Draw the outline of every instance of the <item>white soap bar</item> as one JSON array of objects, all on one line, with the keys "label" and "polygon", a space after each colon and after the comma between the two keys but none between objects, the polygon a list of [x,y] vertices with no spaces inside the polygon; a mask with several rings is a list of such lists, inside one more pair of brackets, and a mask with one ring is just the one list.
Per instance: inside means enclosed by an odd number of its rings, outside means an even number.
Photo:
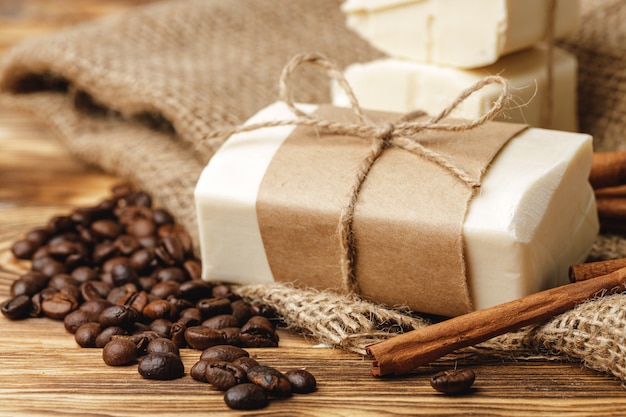
[{"label": "white soap bar", "polygon": [[[532,46],[545,38],[549,22],[549,0],[348,0],[341,6],[346,15],[346,25],[388,56],[448,65],[463,68],[475,68],[493,64],[502,56]],[[554,24],[555,37],[561,37],[575,30],[578,24],[580,9],[579,0],[557,0]]]},{"label": "white soap bar", "polygon": [[[554,72],[552,86],[548,87],[546,67],[547,51],[541,47],[536,47],[504,57],[494,65],[475,70],[467,70],[395,59],[381,59],[362,64],[352,64],[345,69],[344,74],[363,108],[403,113],[421,108],[434,116],[452,103],[462,91],[489,75],[499,75],[508,79],[511,86],[512,99],[507,110],[497,119],[519,123],[525,123],[533,126],[573,132],[578,130],[577,107],[577,61],[575,56],[559,48],[554,49]],[[453,116],[461,118],[474,119],[484,114],[501,93],[501,88],[495,84],[477,91],[469,97],[454,111]],[[349,102],[344,91],[333,84],[332,91],[333,104],[337,106],[348,106]],[[552,107],[546,102],[548,93],[552,98]]]},{"label": "white soap bar", "polygon": [[[494,160],[484,177],[480,191],[471,202],[463,228],[467,251],[466,255],[469,284],[475,308],[480,309],[521,297],[530,293],[567,282],[569,264],[583,262],[599,230],[593,192],[587,180],[592,160],[592,141],[589,135],[529,128],[512,139]],[[204,279],[240,283],[261,283],[274,281],[265,253],[256,215],[256,202],[259,186],[273,155],[293,130],[293,125],[276,128],[266,128],[235,135],[228,139],[203,170],[195,191],[195,200],[199,226]],[[275,103],[255,115],[249,122],[292,119],[293,115],[283,103]],[[317,108],[312,105],[302,105],[301,109],[309,114]]]}]

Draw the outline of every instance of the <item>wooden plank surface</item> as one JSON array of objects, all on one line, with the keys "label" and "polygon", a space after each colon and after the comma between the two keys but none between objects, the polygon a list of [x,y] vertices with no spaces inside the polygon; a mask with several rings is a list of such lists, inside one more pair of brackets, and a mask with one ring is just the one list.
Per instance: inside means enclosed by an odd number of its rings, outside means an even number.
[{"label": "wooden plank surface", "polygon": [[[407,378],[377,379],[370,376],[370,360],[339,350],[312,347],[316,344],[295,333],[281,331],[280,347],[276,349],[251,349],[261,362],[282,369],[305,367],[318,377],[319,390],[315,393],[272,402],[268,408],[247,414],[254,415],[361,416],[397,415],[478,415],[511,416],[566,415],[626,415],[626,392],[620,381],[574,364],[540,361],[508,362],[497,360],[485,360],[470,364],[477,374],[474,390],[469,395],[449,397],[434,392],[427,381],[433,372],[455,366],[445,362],[424,368]],[[151,381],[142,379],[134,367],[108,367],[102,362],[100,349],[80,349],[61,323],[47,319],[12,321],[0,316],[0,416],[133,416],[144,415],[163,416],[238,415],[224,405],[221,393],[190,378],[188,372],[200,353],[186,348],[181,354],[188,374],[176,381]],[[14,260],[9,250],[11,243],[28,230],[43,224],[51,215],[68,213],[73,207],[94,203],[107,195],[110,186],[120,179],[97,172],[72,159],[47,130],[29,115],[0,107],[0,300],[8,297],[10,284],[28,265]],[[148,1],[96,0],[1,0],[0,5],[0,52],[19,40],[104,14],[112,13]]]}]

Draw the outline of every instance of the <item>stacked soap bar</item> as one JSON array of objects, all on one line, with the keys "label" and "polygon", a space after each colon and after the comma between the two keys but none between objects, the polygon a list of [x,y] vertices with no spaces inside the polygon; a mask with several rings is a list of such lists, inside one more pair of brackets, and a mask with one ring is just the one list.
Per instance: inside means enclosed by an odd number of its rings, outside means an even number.
[{"label": "stacked soap bar", "polygon": [[[588,180],[592,157],[592,140],[589,135],[532,128],[528,128],[514,135],[492,161],[484,177],[479,193],[471,200],[461,229],[466,248],[467,280],[473,307],[479,309],[515,299],[539,290],[566,283],[568,266],[584,260],[599,231],[594,196]],[[232,135],[214,156],[201,175],[194,193],[200,231],[204,279],[245,283],[274,282],[278,270],[273,267],[279,261],[288,262],[302,252],[302,262],[297,263],[287,280],[301,280],[318,287],[333,287],[327,280],[336,268],[338,260],[332,256],[327,259],[317,256],[318,249],[337,245],[336,224],[338,220],[328,208],[341,207],[343,199],[335,195],[324,194],[326,198],[304,198],[332,180],[315,159],[321,151],[318,137],[295,151],[305,159],[294,158],[294,146],[288,143],[295,131],[293,126],[281,126]],[[446,315],[459,314],[455,301],[438,294],[445,284],[442,275],[418,284],[421,274],[419,268],[430,269],[430,265],[413,265],[420,251],[405,243],[410,236],[424,237],[426,230],[437,230],[441,225],[421,224],[410,216],[415,206],[405,204],[407,193],[388,186],[382,196],[394,209],[381,217],[367,210],[358,211],[357,221],[370,226],[355,230],[357,241],[361,242],[362,233],[375,233],[379,238],[368,241],[372,246],[361,247],[357,261],[357,277],[368,274],[368,256],[377,251],[389,249],[388,237],[399,235],[394,230],[403,230],[391,251],[406,253],[406,257],[382,262],[383,271],[369,284],[380,287],[363,286],[364,295],[377,301],[408,306],[414,310]],[[295,217],[280,216],[274,226],[287,230],[286,236],[310,236],[318,218],[331,214],[329,232],[320,240],[304,239],[297,244],[289,241],[281,242],[283,250],[270,254],[259,211],[260,188],[269,181],[281,188],[300,190],[270,209],[290,211]],[[402,166],[391,160],[386,166],[390,171],[371,173],[417,189],[420,181],[410,181],[414,159]],[[249,123],[289,119],[295,117],[283,103],[276,103],[259,112]],[[267,175],[279,152],[289,160],[299,161],[280,177]],[[293,185],[300,169],[308,164],[315,175],[306,175],[304,183]],[[442,298],[428,308],[423,305],[423,295],[431,291]],[[398,282],[397,269],[406,263],[411,264],[409,277]],[[333,138],[328,146],[336,146],[340,155],[344,155],[346,138]],[[359,204],[366,204],[377,195],[366,194],[359,197]],[[307,113],[318,111],[315,105],[304,105],[300,108]]]},{"label": "stacked soap bar", "polygon": [[[576,29],[580,6],[578,0],[556,0],[553,18],[550,12],[550,0],[349,0],[342,6],[348,26],[373,45],[389,55],[388,59],[349,66],[345,74],[362,105],[368,108],[406,112],[420,108],[433,114],[451,102],[461,91],[487,75],[498,74],[510,80],[513,86],[513,102],[510,111],[501,116],[506,120],[560,130],[577,131],[576,112],[577,62],[575,57],[562,49],[554,48],[553,60],[554,76],[548,81],[548,58],[545,46],[542,42],[551,26],[556,39]],[[455,115],[464,118],[474,118],[481,115],[497,93],[492,88],[476,92],[471,100],[456,111]],[[346,101],[344,92],[333,88],[333,103],[344,106]]]}]

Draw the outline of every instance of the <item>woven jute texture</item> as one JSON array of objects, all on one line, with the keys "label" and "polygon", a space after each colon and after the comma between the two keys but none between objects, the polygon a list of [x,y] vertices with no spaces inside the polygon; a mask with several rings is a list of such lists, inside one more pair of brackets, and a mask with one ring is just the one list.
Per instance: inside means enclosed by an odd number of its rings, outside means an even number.
[{"label": "woven jute texture", "polygon": [[[321,52],[342,67],[356,61],[366,61],[383,56],[345,27],[338,0],[295,1],[291,0],[177,0],[146,6],[124,14],[25,43],[10,51],[0,65],[0,100],[9,105],[28,109],[48,124],[68,150],[87,163],[131,181],[154,196],[158,204],[170,210],[198,241],[192,190],[201,171],[221,143],[221,139],[203,140],[211,132],[240,124],[257,111],[276,100],[278,78],[284,64],[296,53]],[[626,4],[621,0],[583,0],[584,14],[579,32],[560,43],[577,54],[580,60],[580,117],[582,130],[594,134],[597,149],[620,149],[625,122],[626,78],[625,72]],[[623,335],[626,324],[626,295],[619,294],[585,303],[545,323],[503,335],[459,354],[495,355],[514,358],[537,357],[573,360],[626,380],[626,346]],[[350,296],[277,285],[249,285],[237,289],[243,296],[272,305],[288,325],[321,342],[362,354],[365,345],[429,324],[428,320],[403,309],[393,309]],[[298,102],[329,102],[327,81],[320,74],[303,70],[293,87]],[[605,259],[626,256],[626,244],[620,236],[600,236],[593,249],[592,259]]]}]

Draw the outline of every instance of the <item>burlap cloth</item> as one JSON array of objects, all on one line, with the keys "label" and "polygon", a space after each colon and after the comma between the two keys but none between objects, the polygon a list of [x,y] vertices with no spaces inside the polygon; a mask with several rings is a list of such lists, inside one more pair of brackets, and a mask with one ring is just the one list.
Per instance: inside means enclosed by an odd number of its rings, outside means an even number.
[{"label": "burlap cloth", "polygon": [[[80,160],[131,181],[154,195],[157,202],[170,210],[192,233],[197,234],[192,191],[203,167],[222,142],[202,140],[211,131],[240,123],[276,99],[276,82],[283,66],[295,52],[321,52],[342,66],[357,61],[367,61],[382,55],[345,28],[338,0],[295,1],[289,0],[176,0],[148,6],[20,45],[9,52],[0,65],[0,99],[7,105],[28,109],[48,124],[65,146]],[[583,24],[577,33],[559,44],[576,53],[580,59],[579,102],[581,130],[594,134],[596,150],[623,149],[622,138],[626,124],[626,3],[622,0],[583,0]],[[626,295],[620,294],[588,302],[545,323],[501,336],[459,354],[497,355],[514,358],[536,357],[572,360],[626,380]],[[355,352],[362,352],[365,345],[400,332],[428,325],[428,321],[407,311],[373,304],[353,296],[340,296],[326,292],[297,290],[283,286],[248,286],[239,288],[241,295],[272,305],[288,325],[317,340]],[[304,73],[294,87],[300,102],[329,102],[327,81],[315,73]],[[626,243],[621,236],[601,236],[592,250],[592,259],[605,259],[626,256]]]}]

